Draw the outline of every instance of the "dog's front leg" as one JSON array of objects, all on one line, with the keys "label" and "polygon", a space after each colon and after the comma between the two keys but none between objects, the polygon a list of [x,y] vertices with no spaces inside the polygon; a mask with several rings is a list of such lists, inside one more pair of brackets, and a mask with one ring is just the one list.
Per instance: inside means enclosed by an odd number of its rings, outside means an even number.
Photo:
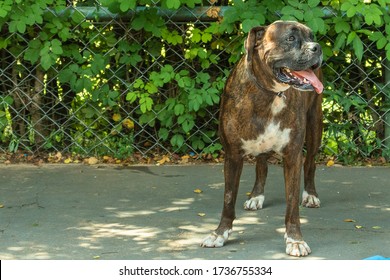
[{"label": "dog's front leg", "polygon": [[285,236],[286,246],[286,254],[294,256],[305,256],[311,253],[311,249],[303,239],[300,228],[299,205],[299,200],[300,182],[302,163],[302,154],[298,152],[298,155],[287,157],[284,160],[284,170],[285,184],[286,200],[287,204],[285,220],[286,230]]},{"label": "dog's front leg", "polygon": [[226,154],[224,166],[225,187],[224,196],[224,202],[222,214],[219,226],[214,232],[205,238],[201,244],[202,247],[222,247],[227,240],[228,240],[229,236],[232,231],[232,225],[235,218],[235,207],[237,195],[239,187],[239,182],[242,170],[243,164],[243,158],[241,154],[238,153],[233,155]]}]

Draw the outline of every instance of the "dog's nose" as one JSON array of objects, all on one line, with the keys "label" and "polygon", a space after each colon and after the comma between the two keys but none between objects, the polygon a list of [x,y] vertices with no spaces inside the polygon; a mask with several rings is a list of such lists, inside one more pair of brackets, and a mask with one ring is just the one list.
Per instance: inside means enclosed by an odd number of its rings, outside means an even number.
[{"label": "dog's nose", "polygon": [[307,43],[306,48],[306,49],[314,54],[317,53],[321,52],[321,47],[318,43],[310,42],[311,43]]}]

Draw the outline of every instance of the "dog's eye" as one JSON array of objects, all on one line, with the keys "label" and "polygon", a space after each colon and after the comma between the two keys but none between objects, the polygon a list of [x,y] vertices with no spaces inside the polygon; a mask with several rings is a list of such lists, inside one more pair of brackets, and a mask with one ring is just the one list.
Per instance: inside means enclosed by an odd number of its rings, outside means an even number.
[{"label": "dog's eye", "polygon": [[287,40],[291,42],[294,41],[295,41],[295,36],[291,35],[290,38],[289,36]]}]

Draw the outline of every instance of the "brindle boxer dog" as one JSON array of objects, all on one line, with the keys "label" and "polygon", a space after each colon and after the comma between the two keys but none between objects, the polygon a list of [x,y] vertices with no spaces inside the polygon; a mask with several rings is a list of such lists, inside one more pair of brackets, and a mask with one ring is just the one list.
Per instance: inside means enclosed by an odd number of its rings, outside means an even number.
[{"label": "brindle boxer dog", "polygon": [[[256,156],[256,180],[249,199],[244,204],[245,209],[250,210],[262,209],[264,200],[264,189],[267,173],[267,160],[273,151],[283,156],[285,188],[287,206],[285,218],[286,234],[285,232],[286,253],[293,256],[305,256],[312,252],[303,238],[300,228],[299,205],[300,181],[302,165],[304,165],[304,188],[302,205],[308,207],[319,207],[320,203],[315,187],[315,156],[320,146],[322,131],[321,93],[323,89],[319,68],[322,62],[322,50],[319,44],[313,41],[314,37],[312,31],[306,26],[296,22],[277,21],[267,27],[255,27],[249,33],[245,43],[246,54],[240,60],[227,80],[221,102],[220,121],[220,135],[225,153],[224,173],[225,181],[224,204],[220,223],[217,229],[202,242],[202,247],[222,247],[232,232],[232,224],[235,217],[235,206],[244,157],[250,154]],[[306,147],[306,158],[301,154],[305,143]]]}]

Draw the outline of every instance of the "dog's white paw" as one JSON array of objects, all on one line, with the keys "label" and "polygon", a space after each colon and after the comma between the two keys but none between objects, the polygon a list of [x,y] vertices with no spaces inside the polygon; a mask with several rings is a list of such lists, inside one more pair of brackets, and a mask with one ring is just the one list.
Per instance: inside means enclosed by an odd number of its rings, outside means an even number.
[{"label": "dog's white paw", "polygon": [[297,257],[304,256],[306,256],[311,253],[311,249],[310,248],[306,242],[302,240],[295,240],[285,235],[286,247],[286,254]]},{"label": "dog's white paw", "polygon": [[310,195],[305,191],[303,191],[302,196],[302,206],[310,208],[319,208],[320,206],[320,202],[319,198],[314,195]]},{"label": "dog's white paw", "polygon": [[253,197],[247,200],[244,204],[244,209],[247,210],[258,210],[263,208],[263,205],[265,197],[264,195],[258,195],[260,196]]},{"label": "dog's white paw", "polygon": [[232,231],[231,228],[230,230],[226,230],[222,235],[218,235],[218,234],[214,232],[208,236],[202,241],[201,246],[202,247],[213,248],[222,247],[224,244],[228,239]]}]

